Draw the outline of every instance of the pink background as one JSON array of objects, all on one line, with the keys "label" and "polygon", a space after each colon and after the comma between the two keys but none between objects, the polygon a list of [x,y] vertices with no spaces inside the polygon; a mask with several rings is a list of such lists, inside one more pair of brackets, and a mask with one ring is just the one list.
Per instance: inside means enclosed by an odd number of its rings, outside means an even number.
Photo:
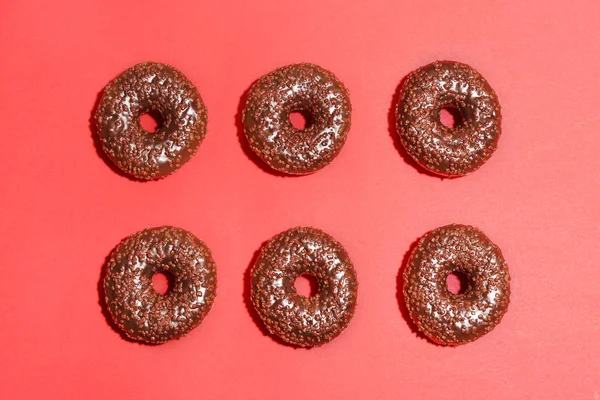
[{"label": "pink background", "polygon": [[[600,399],[599,144],[600,3],[596,1],[373,1],[276,0],[150,1],[3,1],[0,6],[1,215],[0,398],[95,399],[400,399]],[[187,337],[155,348],[124,341],[108,324],[99,305],[98,283],[104,259],[122,238],[142,228],[172,224],[190,230],[210,246],[218,266],[218,293],[214,308],[202,325]],[[430,229],[453,222],[477,225],[502,248],[512,275],[512,302],[502,324],[478,342],[456,348],[439,347],[414,334],[397,297],[399,270],[412,244]],[[248,309],[246,277],[254,254],[266,239],[294,225],[315,225],[342,241],[355,264],[360,282],[358,309],[349,328],[329,345],[307,351],[283,346],[263,334]],[[196,156],[176,174],[158,182],[138,183],[117,174],[99,157],[90,129],[90,118],[98,92],[123,69],[146,59],[174,64],[196,84],[209,110],[208,135]],[[443,180],[425,174],[406,159],[390,126],[390,109],[400,80],[413,69],[437,59],[455,59],[475,66],[497,91],[502,106],[503,132],[498,151],[480,171],[461,179]],[[314,62],[332,71],[348,86],[353,104],[352,129],[341,155],[327,168],[309,177],[275,177],[254,162],[240,140],[238,117],[241,96],[259,76],[279,66],[300,61]]]}]

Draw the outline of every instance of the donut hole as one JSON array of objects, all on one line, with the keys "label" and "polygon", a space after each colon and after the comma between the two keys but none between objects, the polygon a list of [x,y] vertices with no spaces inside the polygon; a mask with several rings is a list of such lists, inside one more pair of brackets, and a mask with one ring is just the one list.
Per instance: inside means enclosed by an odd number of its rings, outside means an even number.
[{"label": "donut hole", "polygon": [[464,120],[462,113],[459,108],[453,105],[446,105],[440,109],[439,114],[439,119],[441,124],[450,129],[454,129],[457,128],[463,124]]},{"label": "donut hole", "polygon": [[313,274],[307,273],[303,273],[297,277],[294,283],[294,287],[299,295],[309,298],[313,297],[318,294],[319,287],[317,278]]},{"label": "donut hole", "polygon": [[149,110],[149,111],[140,115],[139,120],[141,126],[146,132],[150,133],[154,133],[163,126],[164,121],[161,113],[157,110]]},{"label": "donut hole", "polygon": [[289,113],[289,120],[293,127],[299,130],[303,130],[307,129],[312,125],[313,121],[313,115],[307,110],[294,110]]},{"label": "donut hole", "polygon": [[167,271],[161,271],[153,274],[152,279],[151,278],[153,288],[157,293],[164,296],[172,289],[174,282],[174,276]]},{"label": "donut hole", "polygon": [[462,295],[467,291],[471,284],[471,279],[468,273],[464,271],[459,270],[455,270],[448,275],[446,279],[446,283],[447,289],[450,293],[457,295]]}]

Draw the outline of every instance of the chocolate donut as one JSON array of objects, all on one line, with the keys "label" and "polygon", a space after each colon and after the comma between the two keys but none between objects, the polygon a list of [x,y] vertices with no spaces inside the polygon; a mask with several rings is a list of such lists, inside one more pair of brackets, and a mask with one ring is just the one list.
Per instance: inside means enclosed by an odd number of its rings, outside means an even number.
[{"label": "chocolate donut", "polygon": [[[299,175],[312,173],[326,166],[337,156],[344,144],[350,127],[351,105],[346,89],[333,73],[313,64],[301,63],[279,68],[260,78],[250,89],[243,114],[245,133],[251,149],[272,168],[280,172]],[[289,120],[289,114],[296,111],[309,113],[309,124],[303,129],[296,129]]]},{"label": "chocolate donut", "polygon": [[[330,341],[341,333],[349,324],[355,310],[358,284],[355,271],[347,253],[340,243],[323,231],[313,228],[302,228],[298,227],[286,231],[272,238],[261,250],[257,261],[252,270],[252,283],[251,298],[256,310],[271,334],[275,334],[291,345],[302,347],[311,347],[321,345]],[[293,284],[298,276],[306,274],[313,275],[318,281],[318,293],[310,298],[298,294]]]},{"label": "chocolate donut", "polygon": [[[489,84],[476,70],[462,63],[447,61],[436,61],[411,73],[404,81],[396,109],[396,125],[403,145],[410,156],[420,165],[433,173],[448,177],[462,176],[477,170],[489,159],[496,149],[501,131],[501,118],[500,107],[496,94]],[[453,109],[460,113],[460,119],[453,129],[441,124],[440,115],[441,109]]]},{"label": "chocolate donut", "polygon": [[[141,231],[124,239],[112,253],[108,262],[103,284],[107,308],[117,326],[131,339],[152,344],[159,344],[185,335],[200,324],[212,307],[216,293],[216,267],[208,247],[193,235],[183,229],[172,227],[160,227]],[[155,291],[152,284],[153,275],[160,272],[173,276],[173,281],[167,293],[162,295]]]},{"label": "chocolate donut", "polygon": [[[141,180],[149,180],[163,178],[176,171],[194,155],[206,134],[207,110],[195,86],[178,70],[168,65],[150,62],[144,62],[128,69],[120,75],[105,88],[95,113],[96,130],[105,153],[121,170]],[[143,129],[140,123],[140,115],[150,112],[159,113],[161,118],[157,132],[149,132]]]},{"label": "chocolate donut", "polygon": [[[410,256],[404,275],[404,297],[411,318],[420,330],[433,341],[439,344],[454,346],[474,341],[489,332],[500,322],[508,307],[510,294],[510,278],[507,265],[499,248],[477,228],[463,225],[449,225],[436,229],[424,236]],[[466,275],[468,282],[466,290],[461,294],[454,294],[447,289],[447,275],[458,272]]]}]

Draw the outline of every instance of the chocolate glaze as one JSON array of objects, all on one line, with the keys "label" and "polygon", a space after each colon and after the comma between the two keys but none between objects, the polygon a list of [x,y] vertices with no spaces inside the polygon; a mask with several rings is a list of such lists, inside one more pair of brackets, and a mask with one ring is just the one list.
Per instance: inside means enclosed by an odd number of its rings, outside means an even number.
[{"label": "chocolate glaze", "polygon": [[[208,247],[193,235],[183,229],[172,227],[162,227],[143,230],[124,239],[111,255],[103,283],[107,307],[115,323],[131,339],[153,344],[159,344],[185,335],[200,324],[212,307],[216,293],[216,267]],[[166,295],[162,295],[155,291],[152,285],[152,276],[159,272],[167,272],[173,276],[174,280]]]},{"label": "chocolate glaze", "polygon": [[[337,156],[344,144],[350,127],[351,103],[346,89],[333,73],[313,64],[301,63],[279,68],[262,77],[251,87],[243,114],[245,134],[252,150],[273,169],[284,173],[301,175],[314,172],[326,166]],[[304,130],[296,129],[289,120],[289,114],[295,111],[304,111],[311,115],[311,122]]]},{"label": "chocolate glaze", "polygon": [[[290,229],[272,238],[262,249],[255,265],[252,270],[252,302],[269,331],[292,345],[302,347],[312,347],[327,343],[340,334],[349,324],[355,310],[358,284],[355,270],[343,246],[329,235],[318,229],[297,227]],[[315,296],[308,298],[297,293],[294,284],[297,277],[306,273],[314,275],[318,281],[318,292]]]},{"label": "chocolate glaze", "polygon": [[[436,61],[413,72],[405,79],[396,109],[397,129],[406,150],[421,166],[434,173],[448,177],[463,176],[480,168],[491,156],[496,149],[501,131],[501,115],[499,102],[495,93],[488,83],[476,70],[462,63],[447,61]],[[446,107],[456,107],[462,116],[462,123],[450,129],[440,122],[440,111]]]},{"label": "chocolate glaze", "polygon": [[[423,237],[411,255],[404,273],[404,297],[411,318],[420,330],[436,343],[454,346],[474,341],[489,332],[500,322],[508,307],[510,294],[510,278],[507,265],[499,248],[477,228],[463,225],[448,225],[434,230]],[[446,280],[449,274],[459,271],[467,275],[469,281],[467,289],[461,294],[454,294],[448,290]]]},{"label": "chocolate glaze", "polygon": [[[178,70],[168,65],[150,62],[144,62],[127,69],[105,88],[95,114],[96,131],[100,138],[104,151],[121,170],[139,179],[146,180],[163,178],[176,171],[195,154],[206,133],[207,110],[195,86]],[[139,120],[140,115],[152,111],[159,112],[162,118],[162,123],[154,133],[143,130]]]}]

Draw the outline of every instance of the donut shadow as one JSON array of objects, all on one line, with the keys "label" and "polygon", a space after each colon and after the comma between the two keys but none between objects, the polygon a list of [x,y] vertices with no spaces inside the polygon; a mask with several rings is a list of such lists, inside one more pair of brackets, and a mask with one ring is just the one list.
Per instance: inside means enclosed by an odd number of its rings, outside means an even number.
[{"label": "donut shadow", "polygon": [[242,149],[247,158],[251,160],[255,164],[263,171],[277,177],[301,177],[306,175],[287,174],[276,170],[272,168],[261,159],[251,148],[245,135],[244,129],[243,114],[250,90],[257,81],[256,79],[243,93],[240,99],[237,112],[235,116],[235,123],[239,142]]},{"label": "donut shadow", "polygon": [[106,257],[102,266],[100,275],[97,286],[97,290],[99,299],[98,303],[101,309],[101,311],[109,327],[114,331],[125,341],[140,345],[152,347],[162,345],[155,343],[148,343],[135,340],[127,336],[127,335],[114,321],[108,309],[105,296],[105,292],[103,283],[108,270],[108,266],[110,259],[118,246],[117,244],[109,253]]},{"label": "donut shadow", "polygon": [[394,146],[403,159],[405,163],[412,167],[420,174],[425,175],[443,180],[447,178],[427,170],[417,163],[407,151],[402,143],[396,127],[396,107],[401,97],[402,89],[409,75],[406,75],[401,81],[394,91],[392,98],[391,105],[388,111],[388,128],[389,134],[394,144]]},{"label": "donut shadow", "polygon": [[404,272],[408,265],[412,253],[417,247],[419,242],[424,235],[413,242],[410,246],[408,250],[404,255],[401,267],[398,272],[396,281],[397,283],[396,292],[396,296],[401,315],[415,336],[421,339],[440,347],[445,347],[431,340],[421,331],[418,328],[410,316],[405,300],[403,290],[405,281],[404,278]]},{"label": "donut shadow", "polygon": [[93,106],[89,120],[89,127],[96,152],[99,158],[103,160],[106,165],[115,173],[120,176],[128,179],[135,182],[145,182],[145,181],[128,174],[123,171],[117,167],[107,155],[104,151],[100,139],[100,137],[97,131],[95,122],[94,115],[100,104],[103,92],[102,89],[97,95]]},{"label": "donut shadow", "polygon": [[259,249],[254,252],[251,261],[244,274],[244,281],[243,300],[249,314],[255,324],[264,336],[269,337],[278,344],[297,349],[311,349],[309,348],[305,348],[286,342],[275,334],[271,334],[253,305],[251,293],[252,293],[252,269],[260,255],[261,249],[265,246],[267,242],[264,242]]}]

